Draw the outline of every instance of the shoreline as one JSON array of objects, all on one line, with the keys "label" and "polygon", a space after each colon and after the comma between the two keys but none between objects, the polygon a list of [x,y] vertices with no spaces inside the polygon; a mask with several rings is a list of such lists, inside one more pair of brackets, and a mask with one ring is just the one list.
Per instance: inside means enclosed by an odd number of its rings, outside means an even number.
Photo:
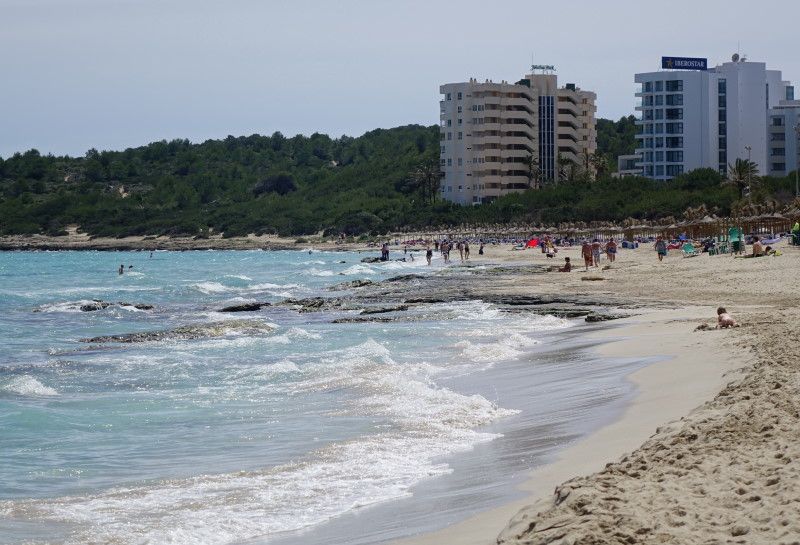
[{"label": "shoreline", "polygon": [[705,307],[690,307],[671,310],[646,310],[614,323],[618,326],[593,332],[590,338],[604,340],[595,350],[600,356],[614,358],[659,358],[654,362],[629,374],[626,379],[634,384],[637,391],[618,419],[565,448],[553,462],[530,470],[526,480],[517,487],[527,497],[480,513],[437,531],[388,542],[392,545],[434,545],[445,543],[456,545],[490,545],[496,543],[498,536],[513,517],[523,510],[533,513],[545,509],[552,502],[553,488],[578,475],[588,475],[601,470],[609,462],[614,461],[637,448],[656,433],[656,429],[676,422],[710,399],[733,378],[734,371],[742,366],[742,362],[721,351],[702,355],[702,362],[698,361],[698,345],[704,340],[698,335],[686,335],[687,325],[704,319],[712,309]]}]

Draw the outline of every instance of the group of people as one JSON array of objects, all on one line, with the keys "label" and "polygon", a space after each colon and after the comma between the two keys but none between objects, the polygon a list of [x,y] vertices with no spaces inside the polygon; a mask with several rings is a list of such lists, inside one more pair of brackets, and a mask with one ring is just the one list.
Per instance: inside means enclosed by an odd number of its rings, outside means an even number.
[{"label": "group of people", "polygon": [[615,240],[612,238],[605,242],[605,246],[596,238],[591,241],[584,240],[582,244],[581,253],[584,259],[585,269],[587,272],[590,266],[599,267],[601,253],[605,252],[609,261],[614,263],[618,246]]},{"label": "group of people", "polygon": [[[454,246],[453,241],[445,240],[440,243],[436,241],[437,250],[441,252],[445,264],[450,264],[450,253]],[[470,259],[470,247],[468,241],[464,240],[465,241],[459,241],[455,243],[455,247],[458,251],[460,256],[460,261],[463,262]],[[483,246],[482,244],[479,253],[483,254]],[[428,264],[430,264],[429,260]]]}]

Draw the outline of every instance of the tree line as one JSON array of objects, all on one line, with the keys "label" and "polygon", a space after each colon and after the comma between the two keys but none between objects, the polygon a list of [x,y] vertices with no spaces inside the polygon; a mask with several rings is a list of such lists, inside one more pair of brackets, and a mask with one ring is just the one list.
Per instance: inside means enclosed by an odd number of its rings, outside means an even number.
[{"label": "tree line", "polygon": [[[629,117],[616,122],[598,123],[598,178],[595,182],[582,175],[542,184],[541,188],[500,198],[493,203],[476,207],[452,205],[438,198],[439,127],[414,125],[374,130],[359,137],[332,138],[322,134],[288,137],[280,134],[233,137],[194,144],[186,140],[161,141],[122,151],[89,151],[82,157],[43,155],[34,149],[0,160],[0,234],[64,234],[66,226],[74,224],[89,235],[119,237],[133,235],[239,236],[249,234],[305,235],[314,233],[379,234],[402,229],[434,228],[465,224],[514,222],[619,221],[628,217],[647,219],[679,215],[687,208],[703,205],[724,215],[742,197],[735,186],[725,185],[723,177],[710,169],[691,172],[665,183],[642,178],[613,179],[610,175],[619,153],[627,153],[634,143]],[[750,198],[790,199],[793,182],[792,178],[767,180]]]}]

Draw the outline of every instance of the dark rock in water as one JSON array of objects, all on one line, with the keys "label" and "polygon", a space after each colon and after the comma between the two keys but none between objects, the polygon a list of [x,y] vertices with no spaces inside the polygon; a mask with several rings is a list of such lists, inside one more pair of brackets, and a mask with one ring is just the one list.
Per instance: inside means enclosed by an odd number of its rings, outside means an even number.
[{"label": "dark rock in water", "polygon": [[340,264],[345,264],[346,262],[345,260],[341,260],[337,262]]},{"label": "dark rock in water", "polygon": [[80,310],[84,312],[90,312],[102,310],[115,305],[122,307],[132,307],[141,310],[152,310],[154,305],[140,304],[133,304],[125,302],[118,302],[116,303],[99,300],[92,300],[94,301],[80,306]]},{"label": "dark rock in water", "polygon": [[425,279],[425,276],[416,274],[407,274],[405,275],[401,275],[390,278],[384,281],[388,283],[391,282],[405,282],[418,279]]},{"label": "dark rock in water", "polygon": [[89,343],[136,343],[171,340],[188,340],[220,337],[234,333],[255,335],[266,333],[272,330],[271,326],[258,322],[244,320],[236,321],[228,321],[177,327],[172,329],[159,331],[141,332],[117,335],[100,336],[89,338],[80,339],[80,342]]},{"label": "dark rock in water", "polygon": [[300,312],[315,312],[342,308],[342,303],[339,299],[331,298],[314,297],[312,298],[296,299],[290,298],[278,303],[278,305],[285,306],[298,306]]},{"label": "dark rock in water", "polygon": [[628,315],[622,314],[590,314],[585,317],[585,321],[591,323],[601,322],[614,320],[628,317]]},{"label": "dark rock in water", "polygon": [[349,318],[339,318],[332,321],[333,324],[354,323],[374,322],[379,323],[386,323],[395,321],[394,319],[385,317],[351,317]]},{"label": "dark rock in water", "polygon": [[412,304],[425,304],[444,303],[449,301],[441,298],[431,297],[420,297],[418,298],[409,298],[404,300],[405,303]]},{"label": "dark rock in water", "polygon": [[363,263],[378,263],[382,260],[378,257],[366,257],[361,259],[362,264]]},{"label": "dark rock in water", "polygon": [[272,304],[268,302],[257,302],[255,303],[248,303],[237,305],[228,306],[221,309],[218,311],[221,312],[231,313],[238,312],[250,312],[257,311]]},{"label": "dark rock in water", "polygon": [[348,282],[343,282],[335,285],[328,288],[328,290],[333,291],[348,290],[346,289],[358,288],[374,284],[374,282],[370,280],[355,280]]},{"label": "dark rock in water", "polygon": [[80,310],[83,312],[90,312],[95,311],[102,310],[112,305],[112,303],[101,301],[96,301],[92,303],[86,304],[80,306]]},{"label": "dark rock in water", "polygon": [[394,312],[401,311],[407,311],[410,307],[407,305],[398,305],[400,306],[390,307],[376,308],[366,309],[362,310],[360,314],[363,315],[378,314]]}]

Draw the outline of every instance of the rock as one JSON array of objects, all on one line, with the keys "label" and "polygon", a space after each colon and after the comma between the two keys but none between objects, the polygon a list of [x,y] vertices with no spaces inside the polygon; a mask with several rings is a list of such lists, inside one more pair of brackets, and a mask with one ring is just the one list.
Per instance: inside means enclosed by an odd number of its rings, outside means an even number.
[{"label": "rock", "polygon": [[392,318],[382,317],[353,317],[349,318],[342,318],[334,319],[331,323],[335,324],[352,323],[360,323],[369,322],[386,323],[396,321]]},{"label": "rock", "polygon": [[186,340],[221,337],[234,332],[253,335],[266,333],[272,330],[272,327],[260,322],[249,320],[232,320],[220,322],[183,326],[159,331],[139,332],[126,334],[102,336],[80,339],[84,343],[122,343],[126,344],[170,340]]},{"label": "rock", "polygon": [[583,281],[603,281],[604,279],[603,277],[597,276],[585,276],[581,277],[582,282]]},{"label": "rock", "polygon": [[400,306],[390,307],[376,308],[366,309],[362,310],[360,314],[362,315],[377,314],[393,312],[401,311],[405,311],[409,309],[409,305],[398,305]]},{"label": "rock", "polygon": [[272,304],[268,302],[257,302],[255,303],[248,303],[237,305],[228,306],[223,308],[218,311],[221,312],[232,313],[235,312],[248,312],[257,311]]},{"label": "rock", "polygon": [[366,257],[361,259],[362,264],[363,263],[378,263],[382,260],[378,257]]},{"label": "rock", "polygon": [[627,315],[619,314],[590,314],[585,317],[585,321],[591,323],[601,322],[614,320],[628,317]]},{"label": "rock", "polygon": [[426,276],[415,274],[407,274],[405,275],[401,275],[390,278],[384,282],[405,282],[413,280],[422,279]]},{"label": "rock", "polygon": [[428,304],[443,303],[448,301],[445,299],[433,297],[421,297],[419,298],[411,298],[403,300],[405,303],[414,304]]},{"label": "rock", "polygon": [[83,312],[89,312],[101,310],[107,308],[112,305],[112,303],[101,301],[96,301],[92,303],[86,304],[80,306],[80,310]]},{"label": "rock", "polygon": [[337,291],[358,288],[374,284],[374,282],[370,280],[355,280],[348,282],[343,282],[335,285],[328,288],[328,290],[333,291]]},{"label": "rock", "polygon": [[282,306],[298,306],[300,312],[315,312],[334,309],[341,308],[342,304],[340,300],[335,298],[331,298],[313,297],[314,298],[296,299],[291,298],[278,303]]}]

